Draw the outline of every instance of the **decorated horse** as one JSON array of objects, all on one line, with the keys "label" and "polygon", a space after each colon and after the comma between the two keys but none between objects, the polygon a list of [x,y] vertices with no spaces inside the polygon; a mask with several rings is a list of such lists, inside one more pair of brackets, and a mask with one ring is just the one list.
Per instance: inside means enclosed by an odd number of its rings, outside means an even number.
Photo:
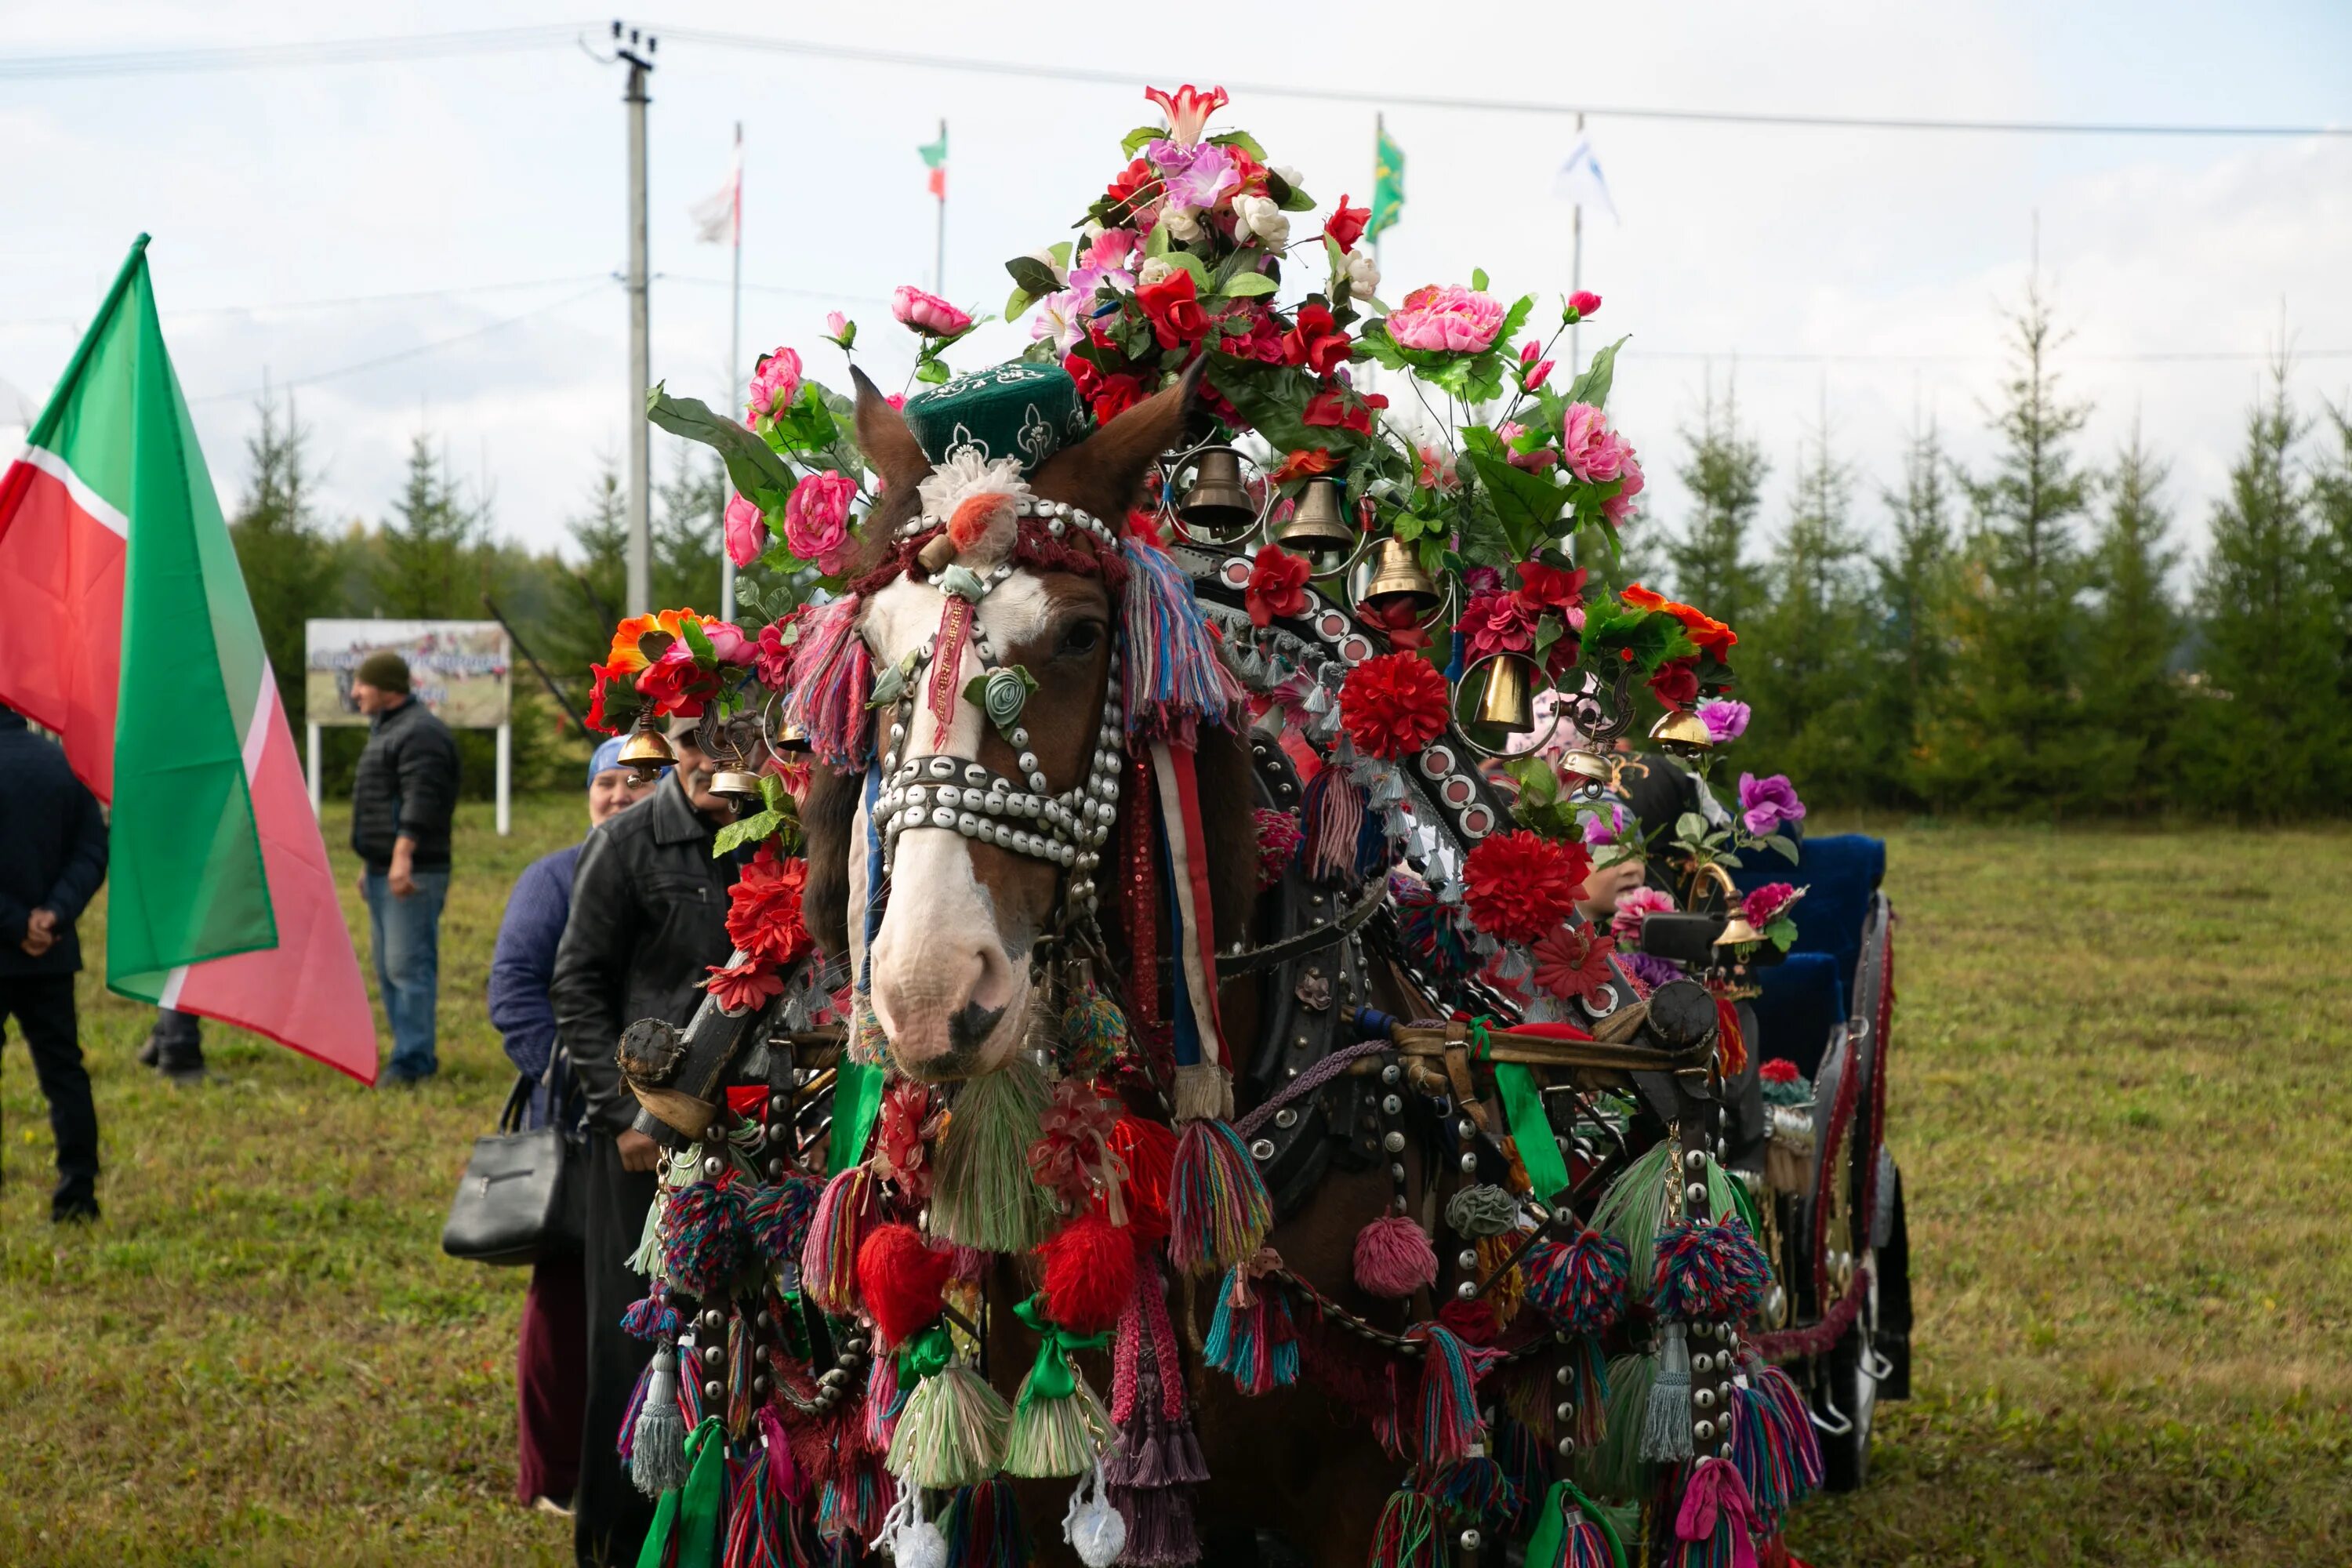
[{"label": "decorated horse", "polygon": [[[1636,781],[1673,774],[1707,802],[1707,756],[1736,735],[1731,627],[1601,572],[1642,482],[1637,457],[1604,414],[1616,346],[1557,388],[1540,341],[1512,348],[1536,302],[1430,287],[1383,308],[1352,206],[1294,246],[1287,216],[1314,203],[1245,133],[1207,133],[1223,93],[1168,93],[1072,243],[1014,260],[1012,313],[1038,309],[1031,356],[957,377],[944,361],[973,321],[948,302],[900,289],[923,388],[901,402],[853,369],[854,398],[817,386],[789,349],[762,359],[747,426],[654,389],[654,419],[718,447],[739,491],[728,522],[756,629],[672,611],[624,625],[598,674],[594,720],[658,767],[663,718],[693,717],[742,814],[719,847],[754,855],[735,891],[732,953],[689,1026],[640,1022],[617,1045],[646,1131],[669,1149],[628,1325],[658,1347],[618,1442],[660,1510],[643,1561],[738,1567],[890,1554],[905,1568],[1076,1558],[1090,1567],[1286,1561],[1421,1568],[1514,1553],[1539,1567],[1755,1562],[1825,1468],[1819,1433],[1856,1425],[1820,1368],[1867,1360],[1885,1074],[1853,1067],[1853,1029],[1806,1074],[1761,1071],[1753,1000],[1796,937],[1797,886],[1755,880],[1756,856],[1805,854],[1768,799],[1645,822]],[[1580,912],[1598,866],[1662,856],[1682,886]],[[1878,1039],[1887,1026],[1883,899],[1869,978]],[[1647,755],[1630,750],[1637,680],[1660,708]],[[1292,308],[1275,299],[1304,248],[1324,277]],[[1368,363],[1428,417],[1413,423],[1357,376]]]}]

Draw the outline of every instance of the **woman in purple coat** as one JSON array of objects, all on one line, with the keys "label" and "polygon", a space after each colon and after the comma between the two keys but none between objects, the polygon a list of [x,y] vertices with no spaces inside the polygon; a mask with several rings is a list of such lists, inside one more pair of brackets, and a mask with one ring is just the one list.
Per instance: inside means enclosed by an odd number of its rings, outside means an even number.
[{"label": "woman in purple coat", "polygon": [[[520,1452],[518,1492],[521,1500],[545,1510],[566,1513],[576,1485],[586,1373],[585,1323],[580,1259],[565,1257],[541,1260],[534,1268],[522,1318],[517,1365]],[[547,993],[555,956],[568,918],[572,875],[581,847],[575,844],[545,856],[524,869],[512,889],[498,938],[488,980],[488,1014],[518,1070],[538,1081],[525,1124],[539,1127],[566,1110],[569,1064],[555,1053],[556,1025]],[[621,738],[604,740],[592,758],[589,770],[589,812],[592,826],[625,809],[654,788],[618,762]]]}]

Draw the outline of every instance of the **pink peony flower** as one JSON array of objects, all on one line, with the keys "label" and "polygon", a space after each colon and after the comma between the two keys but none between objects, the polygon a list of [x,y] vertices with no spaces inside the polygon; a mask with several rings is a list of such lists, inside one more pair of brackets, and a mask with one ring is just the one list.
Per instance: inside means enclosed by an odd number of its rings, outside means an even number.
[{"label": "pink peony flower", "polygon": [[795,555],[816,565],[824,574],[834,575],[845,564],[850,540],[847,516],[857,493],[856,482],[839,472],[829,471],[803,478],[786,502],[784,526],[786,542]]},{"label": "pink peony flower", "polygon": [[1727,744],[1738,739],[1748,727],[1750,716],[1748,704],[1727,699],[1718,699],[1701,703],[1696,710],[1696,716],[1705,723],[1715,744]]},{"label": "pink peony flower", "polygon": [[1593,483],[1604,483],[1618,478],[1631,449],[1615,432],[1608,428],[1604,413],[1591,405],[1580,403],[1569,405],[1563,420],[1562,453],[1567,468],[1578,479]]},{"label": "pink peony flower", "polygon": [[803,379],[803,364],[796,352],[788,347],[780,347],[761,359],[751,381],[749,416],[755,426],[793,404],[800,395]]},{"label": "pink peony flower", "polygon": [[1603,512],[1612,526],[1622,526],[1632,515],[1634,499],[1643,489],[1645,482],[1642,469],[1634,458],[1633,448],[1628,445],[1622,448],[1621,477],[1623,482],[1617,494],[1602,503]]},{"label": "pink peony flower", "polygon": [[901,285],[893,292],[893,318],[912,330],[928,336],[952,337],[964,332],[973,325],[971,316],[938,296],[908,285]]},{"label": "pink peony flower", "polygon": [[1675,900],[1666,892],[1644,886],[1633,889],[1621,895],[1611,923],[1612,931],[1625,949],[1638,947],[1643,920],[1650,913],[1674,912]]},{"label": "pink peony flower", "polygon": [[1406,348],[1423,351],[1478,353],[1491,346],[1500,330],[1506,313],[1501,304],[1488,296],[1462,287],[1427,286],[1411,292],[1388,318],[1388,329],[1394,342]]},{"label": "pink peony flower", "polygon": [[760,508],[740,494],[732,494],[729,501],[724,515],[725,547],[730,559],[739,568],[751,565],[765,550],[770,533]]},{"label": "pink peony flower", "polygon": [[1518,601],[1517,595],[1497,590],[1471,596],[1455,626],[1465,639],[1468,657],[1474,659],[1502,652],[1527,652],[1533,647],[1536,616]]}]

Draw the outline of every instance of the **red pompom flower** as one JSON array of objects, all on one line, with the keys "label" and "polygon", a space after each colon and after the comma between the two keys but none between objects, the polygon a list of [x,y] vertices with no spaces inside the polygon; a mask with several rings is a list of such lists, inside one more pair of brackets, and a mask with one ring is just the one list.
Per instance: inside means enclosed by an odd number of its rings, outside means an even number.
[{"label": "red pompom flower", "polygon": [[1506,942],[1530,943],[1545,936],[1571,914],[1591,862],[1582,844],[1549,840],[1525,829],[1487,837],[1471,850],[1464,866],[1468,912],[1479,931]]},{"label": "red pompom flower", "polygon": [[1448,719],[1449,691],[1440,672],[1415,654],[1400,652],[1379,656],[1355,667],[1345,679],[1339,696],[1341,721],[1357,751],[1368,756],[1393,758],[1416,752],[1444,731]]}]

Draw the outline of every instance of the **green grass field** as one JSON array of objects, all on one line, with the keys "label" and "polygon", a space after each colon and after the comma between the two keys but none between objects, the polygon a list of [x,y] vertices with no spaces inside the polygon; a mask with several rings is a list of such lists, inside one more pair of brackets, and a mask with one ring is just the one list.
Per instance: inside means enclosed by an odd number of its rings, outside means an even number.
[{"label": "green grass field", "polygon": [[[1914,1402],[1882,1407],[1875,1479],[1861,1495],[1808,1504],[1791,1542],[1813,1564],[2342,1564],[2352,1562],[2352,1269],[2337,1215],[2351,1184],[2352,1059],[2352,835],[2018,831],[1870,826],[1890,837],[1889,888],[1901,912],[1892,1119],[1909,1194],[1918,1310]],[[83,1026],[105,1138],[104,1223],[61,1234],[46,1223],[50,1142],[26,1058],[12,1046],[0,1090],[0,1564],[530,1563],[568,1561],[569,1528],[515,1504],[511,1357],[523,1276],[447,1262],[436,1245],[453,1178],[509,1082],[480,1001],[490,942],[512,875],[585,824],[579,801],[521,802],[510,840],[489,834],[488,807],[466,807],[443,944],[443,1077],[417,1093],[373,1093],[275,1047],[210,1029],[207,1049],[226,1082],[174,1090],[133,1063],[148,1015],[85,982]]]}]

